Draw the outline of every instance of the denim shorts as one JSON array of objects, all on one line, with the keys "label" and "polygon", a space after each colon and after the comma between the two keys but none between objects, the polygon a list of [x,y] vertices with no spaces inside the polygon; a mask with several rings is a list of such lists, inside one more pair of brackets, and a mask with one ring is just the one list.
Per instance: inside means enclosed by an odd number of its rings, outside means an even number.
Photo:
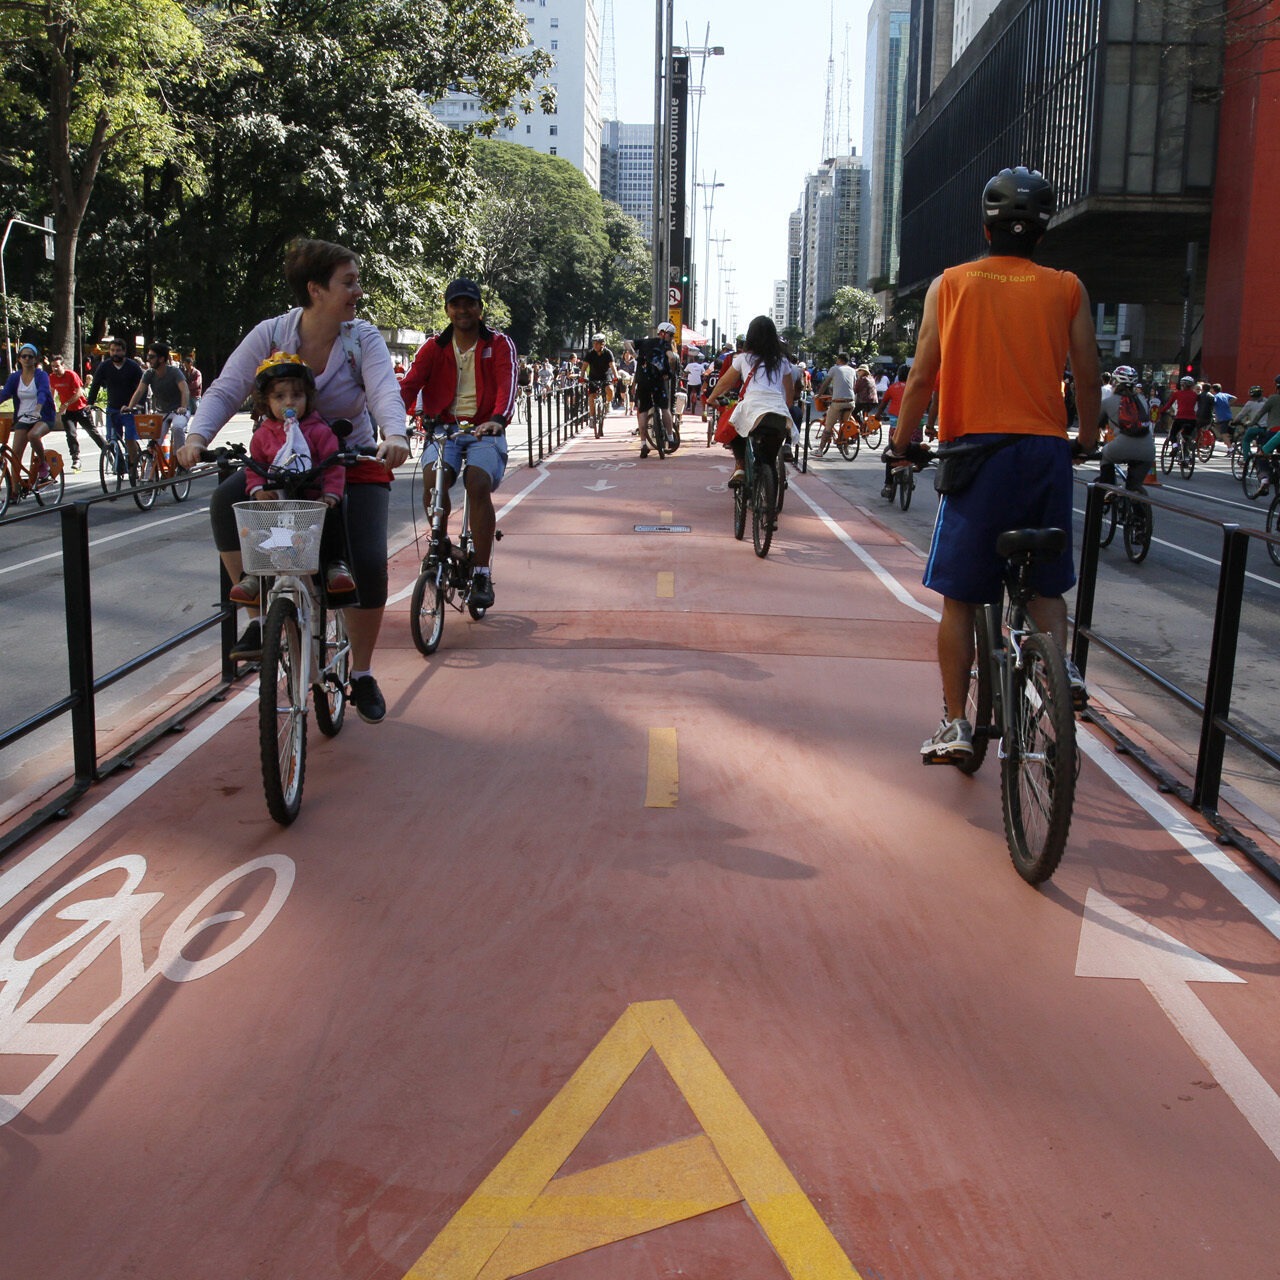
[{"label": "denim shorts", "polygon": [[[490,436],[478,437],[469,433],[459,432],[448,439],[443,446],[444,465],[451,470],[455,476],[459,473],[464,456],[468,467],[478,468],[490,477],[492,490],[497,491],[505,473],[508,454],[506,436]],[[424,471],[434,467],[438,450],[436,445],[430,444],[422,454],[422,466]]]},{"label": "denim shorts", "polygon": [[[962,492],[941,497],[923,584],[949,598],[978,605],[998,601],[1003,583],[1003,562],[994,549],[999,533],[1016,528],[1061,528],[1069,534],[1065,550],[1053,560],[1039,562],[1033,567],[1032,582],[1038,594],[1048,597],[1061,596],[1075,584],[1072,533],[1073,484],[1070,446],[1066,438],[1028,435],[1013,445],[990,454],[971,485]],[[1004,438],[993,434],[965,434],[965,442],[979,443]]]}]

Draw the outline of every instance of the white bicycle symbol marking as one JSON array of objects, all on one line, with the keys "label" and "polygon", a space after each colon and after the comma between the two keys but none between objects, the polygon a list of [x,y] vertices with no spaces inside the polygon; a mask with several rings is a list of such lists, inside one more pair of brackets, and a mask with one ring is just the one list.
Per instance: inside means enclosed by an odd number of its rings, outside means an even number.
[{"label": "white bicycle symbol marking", "polygon": [[[83,874],[36,906],[0,944],[0,1063],[6,1055],[36,1055],[53,1058],[20,1093],[0,1094],[0,1125],[6,1124],[23,1111],[117,1013],[160,975],[174,982],[191,982],[216,971],[258,939],[282,908],[296,878],[294,861],[282,855],[269,855],[247,862],[213,882],[173,920],[160,939],[156,957],[149,965],[144,961],[142,921],[164,895],[138,892],[148,866],[141,855],[124,855]],[[36,1021],[37,1017],[118,941],[119,995],[86,1023]],[[246,918],[245,911],[227,910],[200,917],[237,883],[259,871],[271,872],[273,883],[266,902],[255,918],[223,948],[193,961],[184,954],[206,930]],[[34,927],[50,918],[81,923],[40,951],[19,959],[22,944]],[[124,880],[111,895],[67,901],[91,883],[112,872],[123,873]],[[48,965],[51,976],[26,999],[22,999],[36,976]]]},{"label": "white bicycle symbol marking", "polygon": [[618,470],[637,467],[637,463],[633,461],[627,461],[625,462],[594,462],[589,464],[592,469],[609,470]]}]

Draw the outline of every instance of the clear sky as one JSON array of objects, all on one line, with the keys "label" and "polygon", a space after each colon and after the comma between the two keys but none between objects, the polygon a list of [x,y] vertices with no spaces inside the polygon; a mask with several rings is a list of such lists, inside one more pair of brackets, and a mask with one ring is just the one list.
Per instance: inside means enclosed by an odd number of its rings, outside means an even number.
[{"label": "clear sky", "polygon": [[[715,191],[710,221],[712,237],[729,237],[722,250],[734,274],[721,277],[716,243],[711,244],[710,292],[698,305],[697,322],[717,313],[723,328],[729,325],[728,301],[720,281],[731,279],[736,298],[736,331],[743,331],[751,317],[771,309],[773,282],[785,276],[788,217],[799,205],[805,175],[821,164],[828,60],[832,44],[832,8],[829,0],[792,0],[788,3],[743,0],[717,8],[675,0],[675,43],[692,47],[723,46],[726,54],[706,60],[698,140],[697,181],[725,183]],[[653,122],[655,3],[612,0],[618,118],[627,123]],[[839,116],[846,35],[848,47],[848,124],[836,126],[862,155],[863,84],[868,0],[856,0],[835,8],[833,110]],[[697,190],[694,255],[700,284],[707,252],[706,190]],[[699,59],[691,61],[691,81],[698,83]],[[689,117],[694,121],[699,103],[693,97]]]}]

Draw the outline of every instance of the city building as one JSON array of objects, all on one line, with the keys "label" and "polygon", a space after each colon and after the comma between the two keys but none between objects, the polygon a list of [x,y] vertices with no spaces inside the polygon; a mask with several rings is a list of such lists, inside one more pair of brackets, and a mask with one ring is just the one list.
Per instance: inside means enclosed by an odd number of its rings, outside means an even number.
[{"label": "city building", "polygon": [[[951,0],[912,0],[899,276],[900,292],[920,292],[941,269],[984,252],[978,205],[985,180],[1004,166],[1022,164],[1041,170],[1057,189],[1058,211],[1038,260],[1079,273],[1096,305],[1125,310],[1131,332],[1116,334],[1117,352],[1127,343],[1129,363],[1167,366],[1191,358],[1200,346],[1199,318],[1209,234],[1223,49],[1222,21],[1198,23],[1181,0],[1153,0],[1144,6],[1097,0],[1066,7],[1057,0],[1003,0],[942,75],[943,50],[955,42]],[[1141,305],[1141,350],[1132,331]]]},{"label": "city building", "polygon": [[780,333],[786,325],[788,291],[786,279],[776,279],[773,284],[773,292],[770,316]]},{"label": "city building", "polygon": [[903,148],[904,142],[911,0],[874,0],[868,14],[866,50],[863,153],[868,162],[866,283],[881,290],[897,280]]},{"label": "city building", "polygon": [[[601,35],[596,0],[515,0],[529,27],[530,46],[545,49],[555,60],[555,66],[539,85],[550,84],[556,91],[556,111],[550,115],[536,114],[520,118],[514,128],[498,130],[494,136],[568,161],[581,171],[593,188],[600,189],[601,137]],[[458,128],[483,120],[480,103],[471,95],[455,91],[431,106],[432,113],[448,126]]]},{"label": "city building", "polygon": [[800,310],[802,295],[801,283],[803,275],[803,211],[799,208],[789,216],[788,231],[786,327],[793,328],[800,328]]},{"label": "city building", "polygon": [[842,286],[859,286],[865,278],[864,206],[866,186],[866,170],[856,152],[849,155],[830,158],[815,172],[807,176],[798,215],[792,215],[793,228],[798,220],[800,233],[797,326],[809,333]]},{"label": "city building", "polygon": [[600,192],[603,197],[615,202],[638,223],[646,240],[651,242],[653,229],[653,124],[629,124],[611,120],[604,122],[600,166]]}]

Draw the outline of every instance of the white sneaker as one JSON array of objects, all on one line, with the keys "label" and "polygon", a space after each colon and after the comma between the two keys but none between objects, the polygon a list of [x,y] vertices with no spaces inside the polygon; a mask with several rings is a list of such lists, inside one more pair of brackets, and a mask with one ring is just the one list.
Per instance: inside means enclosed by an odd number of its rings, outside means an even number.
[{"label": "white sneaker", "polygon": [[944,718],[932,737],[921,745],[921,754],[928,760],[951,760],[971,756],[973,751],[973,732],[971,724],[964,717],[948,721]]}]

